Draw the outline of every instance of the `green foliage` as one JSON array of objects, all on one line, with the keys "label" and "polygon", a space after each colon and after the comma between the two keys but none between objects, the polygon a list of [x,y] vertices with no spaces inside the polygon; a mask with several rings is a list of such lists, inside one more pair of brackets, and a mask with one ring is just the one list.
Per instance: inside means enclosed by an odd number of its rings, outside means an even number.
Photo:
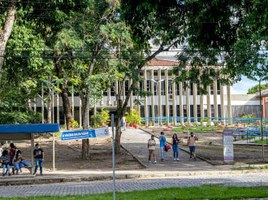
[{"label": "green foliage", "polygon": [[34,113],[16,112],[1,112],[0,115],[0,124],[17,124],[34,123],[40,123],[41,121],[41,114],[39,113]]},{"label": "green foliage", "polygon": [[131,124],[140,124],[141,120],[140,113],[135,109],[131,109],[129,113],[127,111],[126,114],[126,121]]},{"label": "green foliage", "polygon": [[93,123],[93,126],[96,127],[102,127],[108,124],[110,120],[110,118],[109,111],[105,109],[104,109],[100,112],[99,112],[91,118]]},{"label": "green foliage", "polygon": [[252,114],[245,114],[247,115],[243,115],[242,118],[245,119],[252,118],[256,118],[256,116]]},{"label": "green foliage", "polygon": [[71,121],[73,129],[74,128],[80,128],[79,124],[76,120],[72,119]]},{"label": "green foliage", "polygon": [[[221,184],[209,184],[196,187],[186,187],[178,188],[180,187],[172,188],[165,188],[153,190],[136,191],[128,192],[116,192],[116,197],[121,200],[125,199],[136,200],[166,200],[189,199],[243,199],[252,199],[267,198],[268,194],[267,189],[268,191],[268,186],[244,187],[227,187]],[[56,199],[61,200],[74,200],[72,199],[81,200],[104,200],[111,199],[113,193],[105,193],[103,194],[77,195],[73,196],[37,196],[34,198],[45,200],[52,200]],[[27,200],[33,199],[33,197],[13,197],[9,200]],[[1,199],[6,200],[10,199],[6,197]]]},{"label": "green foliage", "polygon": [[210,121],[209,118],[205,117],[206,118],[202,118],[201,121],[202,122],[209,122]]},{"label": "green foliage", "polygon": [[[259,85],[255,85],[255,86],[249,89],[248,90],[247,94],[254,94],[258,92],[259,92]],[[261,84],[261,90],[263,90],[268,89],[268,83],[264,84]]]}]

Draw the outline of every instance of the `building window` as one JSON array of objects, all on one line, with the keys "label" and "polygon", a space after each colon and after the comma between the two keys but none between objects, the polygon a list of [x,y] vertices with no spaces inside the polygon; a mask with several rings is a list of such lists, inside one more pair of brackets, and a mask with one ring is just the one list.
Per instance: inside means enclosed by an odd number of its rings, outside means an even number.
[{"label": "building window", "polygon": [[172,116],[173,118],[173,106],[171,105],[169,105],[169,116]]},{"label": "building window", "polygon": [[[164,81],[160,83],[161,85],[161,95],[165,95],[165,82]],[[158,82],[158,84],[159,84],[159,83]]]},{"label": "building window", "polygon": [[115,96],[115,83],[112,83],[111,90],[111,96]]},{"label": "building window", "polygon": [[168,80],[168,94],[172,94],[172,87],[173,81],[172,80]]},{"label": "building window", "polygon": [[190,95],[193,95],[193,83],[190,83]]},{"label": "building window", "polygon": [[220,87],[221,85],[219,80],[217,80],[217,94],[220,95]]},{"label": "building window", "polygon": [[210,94],[213,95],[214,94],[214,90],[213,85],[210,85]]},{"label": "building window", "polygon": [[176,86],[176,95],[179,95],[180,94],[179,83],[177,83]]},{"label": "building window", "polygon": [[147,80],[147,81],[146,85],[147,83],[146,88],[147,86],[146,90],[147,92],[151,92],[151,81],[149,80]]}]

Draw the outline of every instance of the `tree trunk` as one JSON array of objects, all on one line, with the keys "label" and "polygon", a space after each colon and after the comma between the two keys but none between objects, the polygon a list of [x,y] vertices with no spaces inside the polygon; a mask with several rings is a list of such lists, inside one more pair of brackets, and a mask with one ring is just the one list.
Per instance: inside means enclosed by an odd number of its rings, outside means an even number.
[{"label": "tree trunk", "polygon": [[47,107],[47,123],[50,123],[48,124],[52,123],[52,97],[53,93],[52,95],[51,90],[48,98]]},{"label": "tree trunk", "polygon": [[66,84],[60,84],[61,93],[62,99],[63,109],[65,116],[67,130],[73,129],[72,128],[72,114],[71,105],[69,100],[68,93],[66,86]]},{"label": "tree trunk", "polygon": [[[89,95],[89,90],[88,88],[85,95],[81,94],[80,93],[80,97],[82,100],[82,125],[83,129],[88,129],[89,127],[89,118],[90,104],[89,100],[90,94]],[[83,139],[82,142],[82,159],[89,159],[90,156],[89,151],[89,139]]]},{"label": "tree trunk", "polygon": [[8,9],[5,22],[4,23],[4,27],[0,29],[0,75],[2,70],[2,69],[4,61],[4,54],[8,40],[12,32],[13,27],[15,19],[16,11],[15,1],[14,3],[12,0],[11,4]]},{"label": "tree trunk", "polygon": [[[60,92],[62,99],[63,108],[66,124],[67,131],[68,130],[72,129],[72,113],[71,106],[68,95],[68,92],[65,81],[64,83],[60,83],[59,87],[61,91],[61,94]],[[56,69],[57,76],[60,78],[63,78],[63,70],[60,61],[59,61],[55,59],[54,61]]]},{"label": "tree trunk", "polygon": [[122,121],[123,115],[126,109],[126,107],[123,107],[122,104],[122,100],[120,95],[118,95],[117,98],[117,110],[115,118],[115,126],[116,130],[115,137],[115,153],[118,154],[120,153],[121,147],[120,149],[121,141],[121,137],[122,131],[121,129],[122,125]]},{"label": "tree trunk", "polygon": [[121,124],[122,116],[118,115],[115,118],[115,131],[116,129],[115,138],[115,153],[118,154],[120,153],[121,147],[120,148],[121,142],[121,133],[122,135]]}]

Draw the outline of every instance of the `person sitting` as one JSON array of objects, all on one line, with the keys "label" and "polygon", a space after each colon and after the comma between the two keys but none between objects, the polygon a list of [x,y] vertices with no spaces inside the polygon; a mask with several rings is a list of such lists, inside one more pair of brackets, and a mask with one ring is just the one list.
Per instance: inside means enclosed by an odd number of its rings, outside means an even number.
[{"label": "person sitting", "polygon": [[[3,174],[1,175],[5,176],[8,171],[8,175],[11,176],[10,169],[10,160],[8,150],[4,150],[2,153],[2,156],[0,157],[0,161],[2,164]],[[7,172],[6,170],[7,168]]]},{"label": "person sitting", "polygon": [[[10,143],[9,155],[10,161],[10,166],[14,166],[14,161],[17,150],[17,149],[14,143]],[[12,174],[14,175],[15,174],[14,169],[13,167],[12,169]]]},{"label": "person sitting", "polygon": [[14,163],[15,171],[16,169],[16,174],[22,174],[22,167],[25,167],[30,166],[30,162],[26,160],[23,159],[21,150],[17,150],[15,157]]}]

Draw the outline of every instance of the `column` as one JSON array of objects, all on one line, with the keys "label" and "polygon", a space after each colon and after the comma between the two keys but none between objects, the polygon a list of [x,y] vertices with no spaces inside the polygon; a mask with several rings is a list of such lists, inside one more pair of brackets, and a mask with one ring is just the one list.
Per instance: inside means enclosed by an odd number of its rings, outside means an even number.
[{"label": "column", "polygon": [[42,83],[41,90],[41,106],[42,120],[42,125],[44,122],[44,92],[43,85]]},{"label": "column", "polygon": [[107,105],[110,106],[111,106],[111,88],[108,88],[107,91]]},{"label": "column", "polygon": [[54,111],[56,110],[54,110],[55,104],[55,94],[53,90],[52,92],[52,123],[55,123],[55,115]]},{"label": "column", "polygon": [[34,101],[34,112],[36,115],[37,109],[37,98],[35,96]]},{"label": "column", "polygon": [[[145,126],[148,127],[148,115],[147,100],[147,96],[145,96],[144,99],[144,110],[145,122]],[[143,86],[143,90],[146,92],[148,92],[147,89],[147,71],[145,68],[144,73],[144,79],[143,84],[144,82]]]},{"label": "column", "polygon": [[227,85],[227,112],[229,120],[230,125],[232,122],[232,113],[231,98],[230,85]]},{"label": "column", "polygon": [[200,122],[204,117],[204,96],[201,90],[200,95]]},{"label": "column", "polygon": [[175,126],[177,125],[177,121],[176,119],[177,115],[176,100],[176,88],[175,75],[171,76],[173,77],[172,86],[172,98],[173,102],[172,100],[173,112],[173,121]]},{"label": "column", "polygon": [[186,104],[187,118],[187,122],[190,123],[191,122],[190,107],[190,90],[189,86],[188,88],[189,84],[186,89]]},{"label": "column", "polygon": [[218,108],[217,93],[217,88],[218,90],[217,85],[217,80],[214,80],[213,83],[213,90],[214,104],[214,116],[215,120],[219,121],[218,120]]},{"label": "column", "polygon": [[221,120],[225,125],[225,109],[223,108],[225,108],[224,93],[224,86],[221,85],[220,88],[220,94],[221,108]]},{"label": "column", "polygon": [[154,105],[155,107],[154,96],[154,84],[155,84],[153,80],[152,82],[153,79],[154,80],[154,70],[151,70],[151,79],[150,84],[151,82],[151,94],[152,92],[151,101],[151,107],[152,117],[154,127],[155,125],[155,112]]},{"label": "column", "polygon": [[197,122],[197,86],[194,82],[193,85],[193,110],[194,118],[194,122]]},{"label": "column", "polygon": [[123,98],[123,102],[125,99],[125,92],[126,94],[125,89],[125,80],[121,81],[124,82],[122,84],[123,96],[122,94]]},{"label": "column", "polygon": [[161,69],[158,69],[158,86],[157,90],[158,100],[158,125],[162,124],[162,103],[161,99],[162,101],[161,88]]},{"label": "column", "polygon": [[81,128],[82,126],[82,101],[80,97],[79,99],[79,124]]},{"label": "column", "polygon": [[72,85],[72,90],[71,97],[72,101],[71,99],[72,113],[72,117],[74,120],[74,88]]},{"label": "column", "polygon": [[141,90],[140,86],[140,82],[139,81],[135,84],[137,85],[136,100],[137,105],[136,106],[139,113],[140,113],[140,98],[139,91]]},{"label": "column", "polygon": [[[60,105],[59,96],[59,92],[57,92],[56,98],[57,112],[57,123],[60,124]],[[58,85],[57,87],[59,87]]]},{"label": "column", "polygon": [[165,69],[165,108],[167,120],[167,125],[170,125],[169,120],[170,116],[169,109],[169,96],[168,85],[169,87],[168,82],[169,84],[168,79],[168,69]]},{"label": "column", "polygon": [[117,81],[115,81],[115,102],[113,104],[115,107],[117,105],[117,101],[118,99],[121,95],[119,93],[119,82]]},{"label": "column", "polygon": [[[133,109],[133,91],[131,91],[130,97],[129,102],[130,100],[130,109]],[[133,82],[133,81],[131,78],[129,81],[129,90],[131,86]]]},{"label": "column", "polygon": [[211,89],[210,91],[210,86],[211,85],[207,86],[207,115],[210,121],[211,121],[211,104],[210,97]]},{"label": "column", "polygon": [[179,92],[180,106],[180,120],[181,124],[184,124],[184,119],[183,104],[183,84],[181,83],[179,83]]}]

